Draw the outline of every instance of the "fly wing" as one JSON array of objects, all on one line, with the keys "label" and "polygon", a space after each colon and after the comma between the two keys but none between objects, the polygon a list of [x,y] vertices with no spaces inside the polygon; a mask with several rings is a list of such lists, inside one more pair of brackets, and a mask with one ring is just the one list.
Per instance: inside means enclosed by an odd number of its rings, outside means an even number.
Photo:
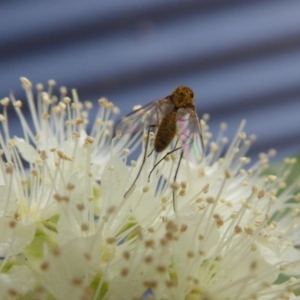
[{"label": "fly wing", "polygon": [[162,99],[151,102],[140,108],[132,112],[123,118],[116,124],[115,128],[115,132],[119,132],[123,135],[128,134],[134,135],[137,133],[142,132],[145,127],[147,128],[152,125],[157,126],[159,125],[163,116],[172,111],[174,107],[169,97],[167,97]]},{"label": "fly wing", "polygon": [[204,154],[204,148],[203,135],[200,122],[199,121],[197,113],[194,107],[190,108],[180,108],[177,113],[177,132],[181,141],[185,157],[190,161],[196,164],[200,163],[203,158]]}]

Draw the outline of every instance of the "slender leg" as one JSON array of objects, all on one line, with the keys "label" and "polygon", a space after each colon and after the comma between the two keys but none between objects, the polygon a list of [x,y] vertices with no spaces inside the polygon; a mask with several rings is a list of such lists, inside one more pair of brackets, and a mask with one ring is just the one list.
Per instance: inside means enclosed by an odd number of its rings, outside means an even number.
[{"label": "slender leg", "polygon": [[154,146],[150,153],[147,157],[150,157],[151,155],[154,151]]},{"label": "slender leg", "polygon": [[162,158],[156,163],[155,164],[151,171],[150,172],[148,176],[148,181],[149,183],[150,179],[152,173],[159,163],[164,160],[167,156],[178,150],[182,148],[181,146],[179,147],[178,147],[167,153],[162,157],[164,158]]},{"label": "slender leg", "polygon": [[[177,176],[181,162],[182,161],[183,153],[184,153],[183,150],[181,152],[179,161],[175,172],[174,179],[174,183],[176,182]],[[173,190],[173,208],[176,215],[177,212],[176,202],[175,195],[175,190]]]},{"label": "slender leg", "polygon": [[135,184],[141,172],[143,167],[146,160],[147,155],[147,151],[149,140],[149,136],[151,128],[157,127],[157,125],[150,125],[148,129],[147,137],[146,142],[145,149],[143,157],[143,160],[141,166],[135,179],[130,187],[126,192],[124,195],[124,197],[125,199],[130,191],[131,191]]}]

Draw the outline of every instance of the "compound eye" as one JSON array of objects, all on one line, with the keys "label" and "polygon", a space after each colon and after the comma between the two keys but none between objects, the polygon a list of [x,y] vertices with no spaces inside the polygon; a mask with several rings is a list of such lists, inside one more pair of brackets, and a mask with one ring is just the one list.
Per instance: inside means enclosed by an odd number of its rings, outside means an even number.
[{"label": "compound eye", "polygon": [[192,90],[191,93],[191,98],[194,98],[194,94]]}]

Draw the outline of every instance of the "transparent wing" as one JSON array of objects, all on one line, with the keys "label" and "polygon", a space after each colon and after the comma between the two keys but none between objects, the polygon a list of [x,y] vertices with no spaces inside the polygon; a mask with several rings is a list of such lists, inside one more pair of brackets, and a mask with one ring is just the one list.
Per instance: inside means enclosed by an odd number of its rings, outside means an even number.
[{"label": "transparent wing", "polygon": [[204,154],[204,147],[203,136],[201,126],[195,108],[180,108],[177,113],[177,133],[181,141],[185,157],[190,161],[197,164],[200,163],[203,158]]},{"label": "transparent wing", "polygon": [[162,99],[151,102],[140,108],[132,112],[123,118],[118,122],[116,124],[115,128],[115,132],[119,131],[122,135],[127,134],[135,134],[139,132],[143,131],[144,128],[149,126],[154,125],[158,126],[163,116],[172,111],[174,107],[169,97],[167,97]]}]

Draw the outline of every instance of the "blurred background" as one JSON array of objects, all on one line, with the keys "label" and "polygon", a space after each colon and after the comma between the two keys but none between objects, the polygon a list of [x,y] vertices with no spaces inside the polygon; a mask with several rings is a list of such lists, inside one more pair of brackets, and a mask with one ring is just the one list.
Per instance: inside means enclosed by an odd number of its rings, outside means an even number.
[{"label": "blurred background", "polygon": [[189,0],[179,1],[173,0],[51,1],[0,1],[0,98],[6,97],[12,90],[17,98],[26,99],[19,81],[20,76],[28,77],[34,84],[41,82],[46,84],[48,79],[55,79],[59,85],[77,89],[81,100],[95,101],[104,96],[121,108],[122,115],[127,114],[135,104],[144,104],[170,94],[177,85],[189,85],[196,94],[198,115],[209,113],[211,117],[209,124],[214,136],[218,133],[220,122],[228,122],[228,137],[233,136],[242,119],[247,118],[246,133],[258,135],[258,139],[249,152],[255,158],[259,152],[274,148],[278,150],[277,159],[300,152],[300,1],[248,0]]}]

